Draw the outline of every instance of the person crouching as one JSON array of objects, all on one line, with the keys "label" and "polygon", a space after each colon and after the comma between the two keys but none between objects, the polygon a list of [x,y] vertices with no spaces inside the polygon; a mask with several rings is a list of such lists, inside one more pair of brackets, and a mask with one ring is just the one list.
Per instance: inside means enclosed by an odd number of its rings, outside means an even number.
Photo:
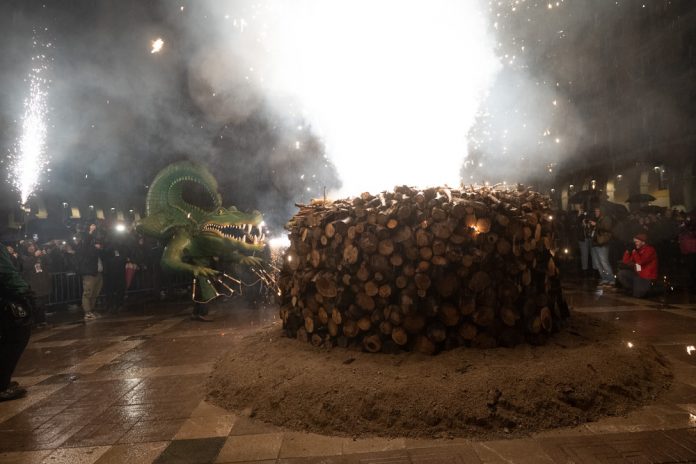
[{"label": "person crouching", "polygon": [[647,235],[643,233],[638,233],[633,239],[635,247],[632,251],[625,250],[622,261],[623,268],[619,270],[618,279],[622,286],[636,298],[643,298],[650,290],[654,282],[657,278],[658,266],[658,258],[655,248],[647,243]]}]

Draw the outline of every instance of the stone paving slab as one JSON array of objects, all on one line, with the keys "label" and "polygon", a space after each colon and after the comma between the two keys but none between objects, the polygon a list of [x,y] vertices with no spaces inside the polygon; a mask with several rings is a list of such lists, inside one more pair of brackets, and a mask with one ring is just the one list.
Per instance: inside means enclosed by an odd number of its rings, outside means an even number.
[{"label": "stone paving slab", "polygon": [[611,417],[576,427],[544,431],[526,439],[486,441],[379,438],[330,437],[287,430],[224,410],[205,401],[205,379],[214,366],[215,356],[241,336],[274,319],[274,309],[250,310],[235,304],[217,307],[213,324],[191,322],[183,304],[160,308],[150,314],[109,316],[86,324],[74,324],[45,329],[34,335],[19,365],[16,379],[30,388],[27,398],[0,404],[0,463],[178,463],[364,463],[387,464],[412,463],[589,463],[696,462],[696,352],[689,354],[685,347],[696,343],[696,304],[675,303],[675,309],[660,309],[659,302],[638,300],[576,287],[567,293],[574,310],[590,313],[630,331],[633,343],[652,344],[673,363],[675,375],[674,387],[656,402],[622,417]]}]

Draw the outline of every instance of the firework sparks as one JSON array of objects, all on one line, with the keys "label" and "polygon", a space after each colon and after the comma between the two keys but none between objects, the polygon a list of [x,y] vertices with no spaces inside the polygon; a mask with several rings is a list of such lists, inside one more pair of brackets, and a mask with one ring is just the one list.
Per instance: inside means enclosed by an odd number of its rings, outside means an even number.
[{"label": "firework sparks", "polygon": [[[46,54],[38,54],[32,58],[32,69],[27,79],[29,83],[29,94],[24,103],[24,115],[22,121],[22,134],[14,150],[12,175],[14,184],[21,196],[21,203],[25,204],[38,185],[40,176],[48,162],[45,152],[47,101],[47,89],[49,81],[46,76],[48,69]],[[43,46],[34,40],[35,47]],[[50,47],[50,44],[44,46]]]},{"label": "firework sparks", "polygon": [[151,46],[152,46],[151,50],[151,54],[159,53],[163,47],[164,43],[163,39],[161,38],[157,38],[156,40],[152,41]]}]

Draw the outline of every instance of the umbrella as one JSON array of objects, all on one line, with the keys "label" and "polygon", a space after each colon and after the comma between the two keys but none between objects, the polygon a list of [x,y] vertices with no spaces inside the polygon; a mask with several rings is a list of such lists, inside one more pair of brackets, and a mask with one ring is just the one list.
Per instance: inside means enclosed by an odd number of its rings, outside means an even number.
[{"label": "umbrella", "polygon": [[601,204],[605,210],[607,214],[614,216],[617,220],[625,217],[629,214],[627,209],[624,205],[607,201]]},{"label": "umbrella", "polygon": [[570,204],[578,204],[585,203],[591,200],[597,200],[599,197],[599,192],[596,190],[582,190],[572,195],[568,200]]},{"label": "umbrella", "polygon": [[642,193],[638,194],[634,194],[629,197],[626,201],[628,203],[645,203],[654,201],[657,199],[653,196],[648,194]]}]

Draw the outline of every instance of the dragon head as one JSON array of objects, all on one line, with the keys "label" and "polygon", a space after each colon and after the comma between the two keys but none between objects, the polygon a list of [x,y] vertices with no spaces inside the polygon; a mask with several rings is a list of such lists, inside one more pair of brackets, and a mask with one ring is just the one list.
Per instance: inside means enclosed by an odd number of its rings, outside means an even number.
[{"label": "dragon head", "polygon": [[228,208],[220,207],[211,213],[202,224],[200,230],[200,237],[206,240],[208,244],[231,252],[235,251],[245,254],[263,250],[265,236],[262,229],[263,216],[257,210],[250,213],[241,212],[232,206]]}]

